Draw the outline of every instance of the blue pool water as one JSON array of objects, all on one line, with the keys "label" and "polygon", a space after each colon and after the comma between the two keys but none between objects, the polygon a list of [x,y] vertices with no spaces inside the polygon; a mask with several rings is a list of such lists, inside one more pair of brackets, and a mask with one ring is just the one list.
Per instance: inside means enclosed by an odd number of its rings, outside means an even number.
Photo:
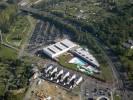
[{"label": "blue pool water", "polygon": [[[81,71],[86,73],[90,75],[92,75],[94,70],[94,69],[91,68],[91,66],[84,66],[88,64],[87,63],[81,59],[77,57],[72,58],[69,62],[70,63],[77,64],[77,68]],[[88,68],[89,67],[89,69],[85,69]]]},{"label": "blue pool water", "polygon": [[87,65],[85,64],[87,63],[82,60],[76,57],[72,59],[68,62],[71,63],[72,63],[83,66],[83,65]]}]

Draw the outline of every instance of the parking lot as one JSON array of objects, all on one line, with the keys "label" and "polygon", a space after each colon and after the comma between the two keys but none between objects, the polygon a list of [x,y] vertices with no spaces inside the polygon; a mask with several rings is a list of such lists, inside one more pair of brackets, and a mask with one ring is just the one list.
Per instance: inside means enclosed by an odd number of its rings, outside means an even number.
[{"label": "parking lot", "polygon": [[55,27],[55,25],[48,23],[50,22],[45,22],[41,20],[38,20],[35,28],[34,32],[33,32],[28,45],[27,49],[30,53],[34,51],[35,54],[36,50],[37,52],[39,48],[42,48],[50,44],[52,44],[58,41],[59,41],[64,38],[71,38],[67,35],[69,35],[66,31],[62,30],[59,29]]},{"label": "parking lot", "polygon": [[104,96],[108,98],[110,99],[108,100],[111,100],[111,88],[108,86],[107,86],[104,84],[99,83],[98,81],[94,81],[86,80],[82,85],[81,87],[82,97],[84,97],[85,100],[93,100],[94,98],[94,100],[102,96]]}]

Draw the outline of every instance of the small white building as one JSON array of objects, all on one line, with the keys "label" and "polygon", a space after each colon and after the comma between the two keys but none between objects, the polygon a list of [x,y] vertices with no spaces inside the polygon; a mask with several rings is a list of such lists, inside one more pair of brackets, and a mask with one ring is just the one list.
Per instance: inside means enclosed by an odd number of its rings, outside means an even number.
[{"label": "small white building", "polygon": [[49,56],[49,57],[53,59],[68,51],[73,48],[77,46],[76,44],[71,41],[67,39],[64,39],[64,40],[51,45],[47,47],[43,48],[44,53]]},{"label": "small white building", "polygon": [[123,46],[126,48],[133,49],[133,40],[129,40],[125,43],[123,43]]}]

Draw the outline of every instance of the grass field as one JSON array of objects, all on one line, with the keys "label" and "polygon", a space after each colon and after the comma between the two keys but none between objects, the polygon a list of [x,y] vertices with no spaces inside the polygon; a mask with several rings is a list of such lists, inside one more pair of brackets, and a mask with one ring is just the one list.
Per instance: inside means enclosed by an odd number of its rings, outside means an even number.
[{"label": "grass field", "polygon": [[58,58],[59,60],[59,64],[60,64],[65,67],[70,69],[77,70],[78,70],[76,66],[78,65],[68,63],[69,61],[72,57],[69,55],[63,55]]},{"label": "grass field", "polygon": [[25,37],[26,34],[29,28],[29,23],[26,16],[17,16],[15,23],[11,26],[9,33],[8,33],[6,38],[6,42],[16,47],[20,47],[21,43]]},{"label": "grass field", "polygon": [[121,97],[118,95],[114,94],[113,97],[114,100],[121,100]]},{"label": "grass field", "polygon": [[110,82],[112,82],[113,79],[111,67],[110,69],[109,66],[107,66],[103,64],[102,64],[100,68],[101,68],[101,77],[107,81]]},{"label": "grass field", "polygon": [[0,44],[0,58],[11,59],[15,59],[17,55],[17,52],[16,51],[4,46]]}]

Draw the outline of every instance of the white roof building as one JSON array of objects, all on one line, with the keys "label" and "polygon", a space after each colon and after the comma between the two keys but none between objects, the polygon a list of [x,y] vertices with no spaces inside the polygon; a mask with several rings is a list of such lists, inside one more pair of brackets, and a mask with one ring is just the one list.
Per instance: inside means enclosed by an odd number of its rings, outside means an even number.
[{"label": "white roof building", "polygon": [[80,57],[93,65],[97,66],[98,68],[100,66],[98,62],[92,54],[88,51],[82,48],[77,48],[79,49],[76,49],[73,51],[72,52],[77,55],[80,56]]},{"label": "white roof building", "polygon": [[64,39],[64,40],[51,45],[47,47],[43,48],[44,53],[48,55],[50,58],[54,58],[57,57],[62,54],[66,52],[72,48],[78,45],[76,45],[76,44],[71,41],[67,39]]},{"label": "white roof building", "polygon": [[125,43],[123,43],[123,45],[126,49],[127,48],[133,49],[133,40],[129,39],[131,40],[129,40]]}]

